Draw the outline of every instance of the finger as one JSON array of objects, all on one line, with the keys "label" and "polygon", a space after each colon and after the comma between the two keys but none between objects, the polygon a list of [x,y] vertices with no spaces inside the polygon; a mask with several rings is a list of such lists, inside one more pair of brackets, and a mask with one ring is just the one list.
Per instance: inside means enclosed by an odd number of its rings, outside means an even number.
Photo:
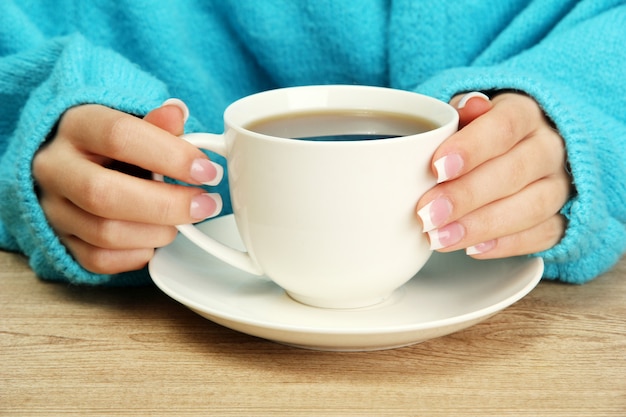
[{"label": "finger", "polygon": [[[188,183],[197,184],[211,181],[220,174],[220,168],[209,161],[205,154],[193,145],[154,125],[136,117],[98,105],[85,105],[68,110],[60,122],[59,131],[71,136],[71,141],[77,149],[90,156],[93,161],[100,164],[105,164],[107,160],[117,160],[174,178]],[[150,119],[160,119],[165,113],[176,109],[166,109],[151,115]]]},{"label": "finger", "polygon": [[544,222],[551,217],[558,213],[568,197],[568,178],[561,176],[551,176],[537,181],[515,194],[482,207],[458,220],[440,228],[428,232],[432,249],[446,252],[465,248],[494,239],[522,232]]},{"label": "finger", "polygon": [[176,136],[181,136],[184,132],[184,124],[189,114],[189,111],[186,106],[181,100],[175,99],[169,99],[162,106],[148,113],[144,118],[144,120]]},{"label": "finger", "polygon": [[165,225],[173,225],[194,222],[217,215],[221,211],[222,203],[219,194],[207,193],[202,189],[164,183],[132,177],[92,164],[82,161],[77,164],[82,175],[77,177],[73,185],[67,188],[65,195],[75,204],[84,210],[97,216],[135,222]]},{"label": "finger", "polygon": [[433,168],[437,175],[439,183],[455,178],[468,172],[485,162],[505,153],[532,132],[544,118],[537,104],[529,97],[513,94],[502,94],[493,99],[493,108],[453,135],[440,146],[433,156]]},{"label": "finger", "polygon": [[68,200],[44,198],[41,203],[47,218],[59,236],[73,236],[95,247],[118,250],[162,247],[172,242],[176,236],[178,230],[174,227],[114,220],[93,215],[77,207]]},{"label": "finger", "polygon": [[210,194],[199,188],[164,183],[138,178],[105,168],[88,160],[77,157],[69,152],[58,155],[54,160],[56,164],[49,164],[47,159],[37,164],[43,190],[54,190],[54,194],[64,197],[83,210],[96,216],[111,219],[150,224],[173,225],[193,222],[217,215],[221,209],[221,199],[218,194]]},{"label": "finger", "polygon": [[560,215],[556,215],[551,217],[547,220],[533,227],[511,235],[505,236],[475,245],[471,246],[466,250],[467,254],[477,259],[491,259],[532,254],[549,249],[557,244],[563,237],[566,226],[566,221],[564,217]]},{"label": "finger", "polygon": [[106,249],[95,247],[73,236],[69,236],[62,239],[62,241],[79,264],[89,271],[99,274],[114,274],[141,269],[147,264],[154,254],[154,249],[150,248],[123,250],[118,250]]},{"label": "finger", "polygon": [[457,108],[459,115],[459,128],[461,129],[471,122],[491,109],[493,105],[487,96],[479,92],[470,92],[470,93],[455,96],[450,102],[450,104]]},{"label": "finger", "polygon": [[443,183],[425,193],[418,203],[418,214],[426,231],[456,220],[480,207],[517,193],[528,185],[544,177],[555,175],[567,176],[563,164],[565,153],[563,142],[556,133],[549,131],[520,142],[506,154],[485,163],[463,176],[451,181]]}]

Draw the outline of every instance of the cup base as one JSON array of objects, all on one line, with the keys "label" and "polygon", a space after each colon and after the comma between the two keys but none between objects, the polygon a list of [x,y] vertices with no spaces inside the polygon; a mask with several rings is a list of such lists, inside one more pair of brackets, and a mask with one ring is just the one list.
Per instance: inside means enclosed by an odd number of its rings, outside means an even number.
[{"label": "cup base", "polygon": [[315,308],[334,309],[357,309],[371,307],[379,304],[388,299],[391,294],[380,295],[373,297],[351,298],[331,299],[311,297],[304,296],[287,291],[287,295],[295,301]]}]

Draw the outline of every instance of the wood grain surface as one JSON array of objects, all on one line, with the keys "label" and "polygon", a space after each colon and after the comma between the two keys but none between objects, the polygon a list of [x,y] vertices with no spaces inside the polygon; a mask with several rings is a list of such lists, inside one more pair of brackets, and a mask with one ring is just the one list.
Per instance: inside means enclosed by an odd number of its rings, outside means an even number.
[{"label": "wood grain surface", "polygon": [[129,289],[88,288],[43,282],[35,277],[22,256],[0,251],[0,416],[367,416],[626,416],[626,260],[612,271],[581,287],[544,281],[525,298],[485,322],[455,334],[401,349],[364,353],[317,352],[288,347],[229,330],[194,314],[153,287]]}]

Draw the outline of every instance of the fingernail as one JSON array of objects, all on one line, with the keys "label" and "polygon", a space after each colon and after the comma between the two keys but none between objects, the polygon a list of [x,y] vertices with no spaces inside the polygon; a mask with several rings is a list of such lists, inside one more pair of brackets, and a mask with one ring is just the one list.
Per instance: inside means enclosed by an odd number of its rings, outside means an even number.
[{"label": "fingernail", "polygon": [[177,107],[181,110],[183,114],[184,122],[188,121],[189,115],[189,110],[185,103],[181,100],[176,98],[172,98],[168,99],[162,103],[161,107],[168,105],[172,105]]},{"label": "fingernail", "polygon": [[460,173],[462,169],[464,164],[463,160],[461,156],[457,154],[449,154],[438,159],[434,164],[437,174],[437,183],[441,183],[446,181],[456,176]]},{"label": "fingernail", "polygon": [[423,225],[423,232],[428,232],[439,226],[443,225],[452,213],[452,204],[448,198],[444,197],[438,197],[420,209],[417,213],[421,220]]},{"label": "fingernail", "polygon": [[193,197],[190,208],[190,215],[192,219],[201,220],[216,216],[221,212],[223,205],[221,196],[217,193],[204,193]]},{"label": "fingernail", "polygon": [[488,240],[490,241],[483,242],[466,248],[466,254],[469,255],[476,255],[484,253],[489,251],[496,247],[496,240]]},{"label": "fingernail", "polygon": [[430,241],[430,250],[436,250],[451,246],[459,242],[465,236],[465,230],[461,224],[455,222],[449,224],[442,228],[433,230],[428,233]]},{"label": "fingernail", "polygon": [[457,105],[457,109],[461,109],[464,108],[468,101],[473,98],[478,97],[483,99],[487,101],[490,101],[489,97],[484,94],[483,93],[474,91],[466,94],[463,96]]},{"label": "fingernail", "polygon": [[217,185],[222,180],[224,171],[222,166],[207,159],[198,158],[193,161],[190,174],[193,179],[202,184],[212,186]]}]

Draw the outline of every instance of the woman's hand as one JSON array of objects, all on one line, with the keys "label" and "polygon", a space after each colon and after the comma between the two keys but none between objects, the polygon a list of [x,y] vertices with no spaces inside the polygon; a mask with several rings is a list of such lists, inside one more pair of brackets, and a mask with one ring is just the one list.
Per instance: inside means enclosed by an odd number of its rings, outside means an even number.
[{"label": "woman's hand", "polygon": [[142,119],[99,105],[82,105],[68,110],[60,120],[55,136],[36,154],[33,164],[33,174],[39,189],[40,203],[50,224],[74,257],[85,268],[93,272],[110,274],[140,269],[152,258],[154,249],[171,243],[176,235],[176,224],[193,222],[216,215],[222,209],[219,195],[206,194],[201,188],[180,186],[152,181],[149,173],[156,172],[192,184],[214,184],[221,179],[221,167],[209,161],[205,154],[176,135],[183,134],[186,107],[181,101],[174,100],[150,113]]},{"label": "woman's hand", "polygon": [[[459,111],[461,129],[442,144],[433,156],[433,169],[440,183],[425,194],[418,203],[417,210],[434,250],[446,252],[465,248],[468,254],[479,259],[506,257],[533,253],[551,248],[563,237],[566,221],[559,213],[571,193],[571,179],[566,169],[566,156],[563,140],[551,125],[536,102],[531,97],[515,93],[501,93],[491,101],[478,97],[470,98]],[[462,97],[456,96],[450,103],[458,106]]]}]

